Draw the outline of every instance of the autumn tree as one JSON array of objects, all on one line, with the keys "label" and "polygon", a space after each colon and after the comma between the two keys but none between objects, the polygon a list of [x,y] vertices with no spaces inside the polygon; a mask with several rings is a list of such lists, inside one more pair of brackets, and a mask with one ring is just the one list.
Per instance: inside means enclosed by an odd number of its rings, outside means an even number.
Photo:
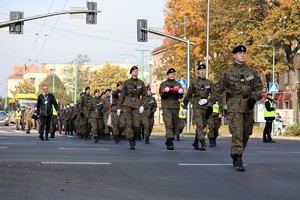
[{"label": "autumn tree", "polygon": [[10,91],[14,97],[17,94],[27,94],[29,93],[34,94],[36,93],[34,85],[27,80],[23,80],[25,81],[18,83],[20,84],[15,85],[15,89],[13,90],[10,89]]},{"label": "autumn tree", "polygon": [[[56,98],[59,102],[63,104],[68,103],[71,101],[70,96],[68,98],[66,88],[62,82],[59,78],[58,76],[54,75],[54,83],[55,81],[54,89],[54,93]],[[50,93],[52,93],[52,87],[53,75],[48,75],[45,80],[40,83],[38,93],[37,93],[38,95],[42,93],[43,93],[42,88],[43,85],[47,85]]]},{"label": "autumn tree", "polygon": [[109,63],[107,63],[102,69],[98,71],[98,72],[94,77],[91,82],[90,87],[91,87],[91,91],[93,91],[96,89],[100,89],[101,92],[109,88],[115,88],[118,81],[123,81],[127,79],[128,79],[128,70],[124,69],[117,65],[112,65]]}]

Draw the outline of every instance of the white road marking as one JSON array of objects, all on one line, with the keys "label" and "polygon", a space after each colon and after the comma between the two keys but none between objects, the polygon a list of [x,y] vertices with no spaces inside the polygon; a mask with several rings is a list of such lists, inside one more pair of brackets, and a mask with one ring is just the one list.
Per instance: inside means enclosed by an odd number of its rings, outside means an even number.
[{"label": "white road marking", "polygon": [[206,150],[207,151],[195,150],[162,150],[160,151],[167,152],[192,152],[196,153],[203,152],[203,153],[207,152],[211,152],[212,151],[208,151]]},{"label": "white road marking", "polygon": [[[178,165],[183,166],[232,166],[232,164],[228,164],[216,163],[178,163]],[[247,164],[244,164],[244,166],[247,166]]]},{"label": "white road marking", "polygon": [[43,162],[40,163],[44,164],[56,164],[60,165],[58,164],[67,165],[110,165],[113,163],[105,162],[66,162],[52,161],[54,162],[50,161],[47,161]]},{"label": "white road marking", "polygon": [[300,152],[294,152],[280,151],[258,151],[258,153],[271,154],[300,154]]},{"label": "white road marking", "polygon": [[106,149],[92,148],[66,148],[62,147],[57,149],[62,150],[76,150],[91,151],[108,151],[111,149]]},{"label": "white road marking", "polygon": [[0,147],[0,149],[7,149],[9,147]]}]

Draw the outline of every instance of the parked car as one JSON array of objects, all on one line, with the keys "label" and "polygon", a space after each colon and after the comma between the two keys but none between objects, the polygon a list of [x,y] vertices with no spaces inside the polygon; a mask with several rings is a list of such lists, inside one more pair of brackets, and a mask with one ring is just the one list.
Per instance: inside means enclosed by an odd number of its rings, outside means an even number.
[{"label": "parked car", "polygon": [[4,111],[0,111],[0,125],[2,125],[9,126],[9,119],[7,113]]}]

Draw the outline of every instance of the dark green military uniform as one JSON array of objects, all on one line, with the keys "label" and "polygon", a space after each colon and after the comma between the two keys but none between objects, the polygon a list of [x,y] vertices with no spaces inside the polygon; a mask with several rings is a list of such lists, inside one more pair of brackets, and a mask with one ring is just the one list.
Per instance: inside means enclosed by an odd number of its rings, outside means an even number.
[{"label": "dark green military uniform", "polygon": [[[217,95],[221,95],[223,91],[227,91],[227,106],[229,130],[232,135],[231,152],[231,156],[233,160],[233,165],[236,167],[237,171],[244,171],[242,159],[242,155],[247,145],[249,137],[252,133],[254,116],[253,115],[253,108],[257,100],[259,100],[262,96],[263,85],[256,69],[248,66],[243,62],[237,63],[236,59],[236,62],[230,67],[224,70],[221,75],[219,80],[216,85],[214,94],[212,98],[214,102],[217,100]],[[238,54],[233,56],[237,59],[241,59],[244,53],[244,56],[247,48],[241,45],[234,48],[232,54]]]},{"label": "dark green military uniform", "polygon": [[214,105],[213,103],[213,111],[211,116],[209,117],[208,122],[209,131],[208,133],[209,143],[209,147],[215,147],[216,145],[216,138],[218,137],[219,133],[219,129],[221,125],[221,122],[223,110],[223,105],[221,97]]},{"label": "dark green military uniform", "polygon": [[96,144],[97,142],[98,144],[100,134],[103,132],[103,126],[104,128],[103,119],[103,115],[102,111],[103,107],[103,102],[99,96],[92,99],[89,105],[90,116],[91,128],[92,136],[94,139]]},{"label": "dark green military uniform", "polygon": [[198,77],[198,78],[192,81],[190,87],[189,87],[185,98],[184,99],[184,108],[186,109],[188,104],[190,100],[192,100],[193,112],[193,121],[196,125],[196,131],[195,140],[193,144],[194,148],[197,150],[199,149],[198,145],[198,141],[202,142],[201,143],[201,147],[200,150],[205,150],[206,145],[205,142],[205,129],[207,125],[206,112],[210,95],[212,91],[213,82],[205,78],[202,78]]},{"label": "dark green military uniform", "polygon": [[106,97],[102,99],[103,104],[103,108],[102,110],[103,114],[103,118],[104,128],[105,139],[108,140],[110,139],[110,132],[114,131],[112,130],[112,126],[111,125],[107,125],[108,120],[110,113],[111,115],[110,111],[111,107],[110,96],[106,96]]},{"label": "dark green military uniform", "polygon": [[154,124],[154,114],[156,110],[157,106],[157,104],[156,99],[152,96],[147,95],[145,98],[145,100],[147,103],[145,105],[145,109],[143,113],[139,115],[141,115],[141,119],[143,131],[144,132],[145,142],[147,144],[149,144],[149,137],[152,131]]},{"label": "dark green military uniform", "polygon": [[165,124],[166,134],[165,133],[165,138],[167,139],[166,143],[168,150],[173,150],[174,148],[173,142],[174,136],[178,133],[175,133],[179,130],[177,128],[179,120],[178,114],[179,112],[180,103],[179,99],[183,98],[183,94],[176,93],[172,93],[169,91],[167,92],[163,89],[167,87],[171,89],[176,88],[174,89],[182,88],[182,85],[178,82],[176,80],[172,80],[168,79],[168,80],[162,82],[160,85],[159,91],[162,101],[163,120]]},{"label": "dark green military uniform", "polygon": [[117,105],[119,98],[121,94],[121,90],[120,89],[116,89],[116,90],[112,92],[112,102],[111,113],[112,117],[113,133],[115,141],[115,143],[118,143],[120,140],[120,122],[121,116],[118,116],[117,113],[118,105]]},{"label": "dark green military uniform", "polygon": [[90,111],[88,110],[88,106],[91,101],[94,98],[89,94],[86,94],[82,95],[79,102],[79,106],[80,112],[82,116],[83,120],[83,125],[82,123],[83,129],[82,131],[86,140],[90,135],[90,131],[91,129],[89,119]]},{"label": "dark green military uniform", "polygon": [[139,110],[141,106],[145,106],[146,102],[144,97],[146,96],[146,92],[144,82],[141,80],[137,78],[130,78],[124,82],[123,87],[121,91],[121,95],[118,104],[118,109],[121,109],[123,105],[124,107],[124,112],[126,124],[126,136],[129,140],[131,145],[131,148],[134,148],[135,144],[134,136],[140,133],[141,131]]}]

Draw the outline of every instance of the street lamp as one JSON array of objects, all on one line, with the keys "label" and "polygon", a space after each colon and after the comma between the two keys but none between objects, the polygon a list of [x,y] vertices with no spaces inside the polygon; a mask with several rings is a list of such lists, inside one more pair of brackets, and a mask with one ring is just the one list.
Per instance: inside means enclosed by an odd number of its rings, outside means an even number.
[{"label": "street lamp", "polygon": [[55,80],[55,65],[52,69],[52,93],[54,94]]},{"label": "street lamp", "polygon": [[272,70],[272,79],[273,85],[274,83],[275,79],[274,81],[275,73],[274,69],[275,67],[275,47],[272,45],[257,45],[260,47],[272,48],[273,52],[273,57],[272,61],[273,59]]},{"label": "street lamp", "polygon": [[210,0],[208,0],[207,5],[207,29],[206,33],[207,31],[206,47],[206,78],[208,78],[209,62],[209,35],[210,19]]}]

